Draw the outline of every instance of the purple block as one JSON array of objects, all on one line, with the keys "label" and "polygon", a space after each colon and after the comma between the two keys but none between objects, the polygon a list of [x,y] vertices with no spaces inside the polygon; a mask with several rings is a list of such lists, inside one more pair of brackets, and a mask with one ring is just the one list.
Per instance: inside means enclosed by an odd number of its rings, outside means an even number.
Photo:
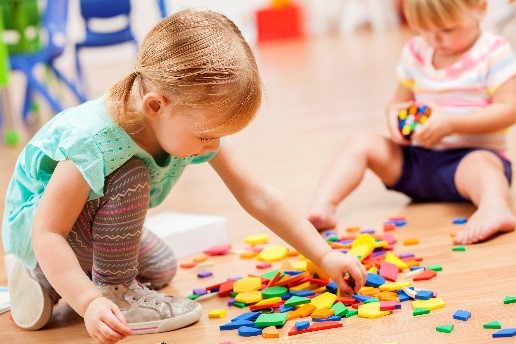
[{"label": "purple block", "polygon": [[365,230],[361,230],[360,233],[365,234],[374,234],[375,232],[375,230],[373,229],[363,229]]},{"label": "purple block", "polygon": [[400,259],[401,258],[405,258],[412,257],[416,256],[414,254],[410,252],[405,252],[407,253],[401,253],[398,255]]},{"label": "purple block", "polygon": [[202,271],[197,274],[197,276],[200,278],[205,278],[210,277],[214,274],[210,271]]},{"label": "purple block", "polygon": [[193,293],[197,295],[203,295],[207,294],[207,290],[203,288],[195,288],[197,289],[193,289]]}]

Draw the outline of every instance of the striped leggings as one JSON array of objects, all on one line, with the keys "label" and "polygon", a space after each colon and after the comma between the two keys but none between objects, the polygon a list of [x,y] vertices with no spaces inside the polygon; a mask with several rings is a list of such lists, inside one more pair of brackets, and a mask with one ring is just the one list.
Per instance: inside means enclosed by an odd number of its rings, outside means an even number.
[{"label": "striped leggings", "polygon": [[82,269],[86,272],[91,272],[93,283],[98,284],[129,284],[135,279],[143,283],[149,283],[151,288],[158,289],[168,284],[177,271],[177,261],[169,247],[157,236],[143,226],[150,198],[150,179],[148,170],[141,160],[132,158],[106,178],[103,197],[87,202],[67,238],[69,244],[76,255]]}]

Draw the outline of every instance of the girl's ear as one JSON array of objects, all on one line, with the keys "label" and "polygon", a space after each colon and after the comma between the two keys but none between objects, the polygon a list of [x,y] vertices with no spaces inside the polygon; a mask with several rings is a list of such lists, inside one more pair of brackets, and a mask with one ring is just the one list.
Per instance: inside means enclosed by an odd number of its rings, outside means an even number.
[{"label": "girl's ear", "polygon": [[161,95],[157,93],[153,92],[149,92],[143,97],[143,101],[142,110],[143,114],[150,119],[158,117],[163,113],[164,109],[167,105],[166,99]]}]

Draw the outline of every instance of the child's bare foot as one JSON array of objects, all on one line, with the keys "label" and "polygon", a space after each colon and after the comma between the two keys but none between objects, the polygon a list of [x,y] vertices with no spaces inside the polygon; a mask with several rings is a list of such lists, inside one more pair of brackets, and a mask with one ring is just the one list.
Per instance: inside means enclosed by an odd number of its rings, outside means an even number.
[{"label": "child's bare foot", "polygon": [[335,208],[330,207],[312,207],[311,211],[309,212],[308,219],[313,225],[317,230],[321,231],[334,228],[337,223]]},{"label": "child's bare foot", "polygon": [[495,206],[487,206],[479,207],[475,213],[471,217],[466,224],[466,228],[457,235],[454,240],[454,244],[472,244],[487,240],[497,234],[507,232],[514,231],[516,224],[516,218],[512,212],[511,208],[507,205],[499,205]]}]

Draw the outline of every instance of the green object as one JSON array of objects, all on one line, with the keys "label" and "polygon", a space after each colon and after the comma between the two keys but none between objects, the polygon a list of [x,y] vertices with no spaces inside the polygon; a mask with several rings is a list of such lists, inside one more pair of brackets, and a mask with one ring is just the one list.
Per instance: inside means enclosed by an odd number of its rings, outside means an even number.
[{"label": "green object", "polygon": [[352,308],[348,308],[347,311],[348,312],[344,315],[346,319],[347,318],[354,316],[358,314],[358,310]]},{"label": "green object", "polygon": [[31,52],[41,50],[42,47],[40,39],[40,28],[41,18],[37,0],[0,0],[0,6],[3,10],[3,14],[4,30],[16,32],[16,35],[11,36],[20,38],[18,40],[10,42],[6,42],[9,54],[15,54]]},{"label": "green object", "polygon": [[279,326],[283,326],[286,322],[288,318],[288,313],[273,313],[269,314],[261,314],[255,321],[255,326],[260,327]]},{"label": "green object", "polygon": [[452,248],[452,251],[466,251],[466,250],[465,246],[464,246],[460,245],[462,246],[457,246]]},{"label": "green object", "polygon": [[516,303],[516,296],[506,296],[504,300],[504,304]]},{"label": "green object", "polygon": [[447,325],[437,326],[435,331],[447,333],[451,333],[454,328],[454,324],[449,324]]},{"label": "green object", "polygon": [[341,317],[345,316],[347,314],[348,310],[342,303],[343,302],[337,302],[330,308],[335,311],[334,312],[335,315]]},{"label": "green object", "polygon": [[327,238],[326,241],[329,242],[334,242],[338,241],[338,238],[335,236],[334,236]]},{"label": "green object", "polygon": [[0,88],[7,88],[8,84],[9,71],[10,69],[9,67],[8,52],[6,44],[4,43],[3,36],[4,27],[3,22],[3,8],[0,4]]},{"label": "green object", "polygon": [[266,299],[276,297],[280,297],[286,294],[287,294],[288,290],[286,287],[280,286],[276,286],[274,287],[267,288],[263,290],[262,291],[262,297]]},{"label": "green object", "polygon": [[[280,270],[276,269],[277,270],[272,270],[267,272],[260,275],[260,277],[271,280]],[[281,276],[284,276],[284,274],[285,273],[281,272]]]},{"label": "green object", "polygon": [[19,142],[20,136],[19,138],[19,133],[15,130],[5,130],[4,133],[4,139],[5,143],[9,146],[15,146]]},{"label": "green object", "polygon": [[371,298],[364,301],[364,304],[376,302],[377,303],[381,302],[380,301],[378,298],[374,297]]},{"label": "green object", "polygon": [[425,314],[429,314],[430,312],[430,310],[422,308],[416,308],[413,312],[413,316],[416,316]]},{"label": "green object", "polygon": [[229,294],[231,298],[234,298],[239,294],[233,291],[231,291],[230,294]]},{"label": "green object", "polygon": [[492,321],[483,325],[483,328],[488,329],[501,329],[502,327],[499,321]]},{"label": "green object", "polygon": [[201,296],[201,295],[196,294],[192,294],[187,297],[187,298],[191,300],[194,300]]},{"label": "green object", "polygon": [[441,265],[439,264],[434,264],[427,266],[427,269],[432,270],[438,272],[436,271],[441,271],[443,270]]},{"label": "green object", "polygon": [[311,303],[311,299],[310,298],[295,296],[295,295],[291,297],[284,303],[284,307],[295,306],[303,304]]},{"label": "green object", "polygon": [[232,304],[236,307],[241,308],[245,308],[247,305],[245,303],[241,302],[235,302]]}]

